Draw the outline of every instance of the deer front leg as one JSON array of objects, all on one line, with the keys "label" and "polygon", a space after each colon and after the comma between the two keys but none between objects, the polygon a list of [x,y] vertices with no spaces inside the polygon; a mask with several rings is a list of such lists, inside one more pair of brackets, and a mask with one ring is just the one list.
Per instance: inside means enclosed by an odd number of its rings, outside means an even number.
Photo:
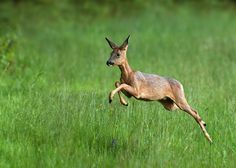
[{"label": "deer front leg", "polygon": [[111,103],[115,94],[121,90],[125,90],[127,92],[131,95],[135,97],[138,97],[138,93],[137,92],[134,88],[129,85],[125,84],[122,84],[119,86],[114,90],[110,92],[109,97],[109,103]]},{"label": "deer front leg", "polygon": [[[119,99],[120,99],[120,103],[123,105],[128,106],[128,104],[125,100],[121,95],[121,91],[118,91]],[[120,86],[120,82],[116,81],[115,83],[115,87],[118,88]]]}]

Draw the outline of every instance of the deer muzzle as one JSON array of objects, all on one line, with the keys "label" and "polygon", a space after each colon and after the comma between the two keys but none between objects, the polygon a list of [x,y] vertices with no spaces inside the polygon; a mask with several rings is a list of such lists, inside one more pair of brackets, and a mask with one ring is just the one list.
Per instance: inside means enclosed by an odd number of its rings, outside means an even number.
[{"label": "deer muzzle", "polygon": [[114,63],[110,61],[108,61],[106,62],[107,66],[111,66],[115,64]]}]

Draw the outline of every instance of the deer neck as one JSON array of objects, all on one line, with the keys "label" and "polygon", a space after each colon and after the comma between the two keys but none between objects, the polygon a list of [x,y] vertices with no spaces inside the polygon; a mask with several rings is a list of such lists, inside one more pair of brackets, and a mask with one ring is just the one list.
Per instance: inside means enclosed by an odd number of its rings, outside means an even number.
[{"label": "deer neck", "polygon": [[119,65],[119,67],[121,71],[121,78],[125,81],[129,81],[130,76],[133,71],[132,70],[128,63],[127,59],[123,64]]}]

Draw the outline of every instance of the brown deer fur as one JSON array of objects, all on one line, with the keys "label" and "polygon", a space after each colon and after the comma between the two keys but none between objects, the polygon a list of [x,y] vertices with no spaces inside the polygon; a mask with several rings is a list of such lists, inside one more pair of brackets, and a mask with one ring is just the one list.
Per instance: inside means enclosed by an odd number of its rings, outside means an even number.
[{"label": "brown deer fur", "polygon": [[121,92],[128,97],[133,97],[139,100],[152,101],[159,101],[163,105],[165,109],[170,110],[180,109],[186,112],[194,118],[199,125],[203,132],[206,138],[211,142],[212,142],[211,138],[207,132],[205,128],[206,124],[201,118],[196,110],[195,110],[188,104],[184,94],[183,86],[180,82],[174,79],[160,76],[155,74],[149,74],[138,71],[132,70],[128,63],[127,59],[126,54],[128,48],[128,44],[129,36],[128,36],[121,46],[117,46],[117,45],[106,38],[108,43],[113,50],[109,59],[107,62],[108,66],[116,65],[120,68],[121,72],[120,83],[119,81],[115,82],[116,89],[110,92],[109,97],[109,102],[111,103],[115,94],[118,93],[121,104],[128,106],[128,104],[124,98],[122,97]]}]

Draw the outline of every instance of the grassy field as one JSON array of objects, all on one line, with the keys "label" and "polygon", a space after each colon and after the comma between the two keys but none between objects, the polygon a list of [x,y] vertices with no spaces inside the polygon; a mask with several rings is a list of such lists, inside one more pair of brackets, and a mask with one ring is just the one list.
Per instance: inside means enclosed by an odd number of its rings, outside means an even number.
[{"label": "grassy field", "polygon": [[[94,13],[90,14],[82,13],[68,7],[61,7],[55,8],[29,4],[20,5],[16,7],[6,3],[0,6],[0,56],[1,61],[0,84],[0,167],[94,167],[235,167],[236,163],[236,56],[236,12],[232,9],[200,9],[187,6],[173,7],[164,7],[158,6],[140,11],[118,13],[109,16],[106,12],[100,14]],[[191,117],[181,111],[171,112],[167,111],[157,102],[144,102],[128,99],[129,107],[120,105],[117,95],[111,106],[108,102],[108,94],[114,87],[114,82],[119,79],[120,73],[118,68],[110,68],[105,65],[111,51],[104,38],[106,36],[118,43],[122,42],[129,33],[131,35],[128,56],[129,62],[134,69],[176,78],[183,83],[188,101],[192,106],[198,110],[203,119],[207,124],[207,129],[213,140],[213,144],[209,144],[204,137],[199,127]]]}]

